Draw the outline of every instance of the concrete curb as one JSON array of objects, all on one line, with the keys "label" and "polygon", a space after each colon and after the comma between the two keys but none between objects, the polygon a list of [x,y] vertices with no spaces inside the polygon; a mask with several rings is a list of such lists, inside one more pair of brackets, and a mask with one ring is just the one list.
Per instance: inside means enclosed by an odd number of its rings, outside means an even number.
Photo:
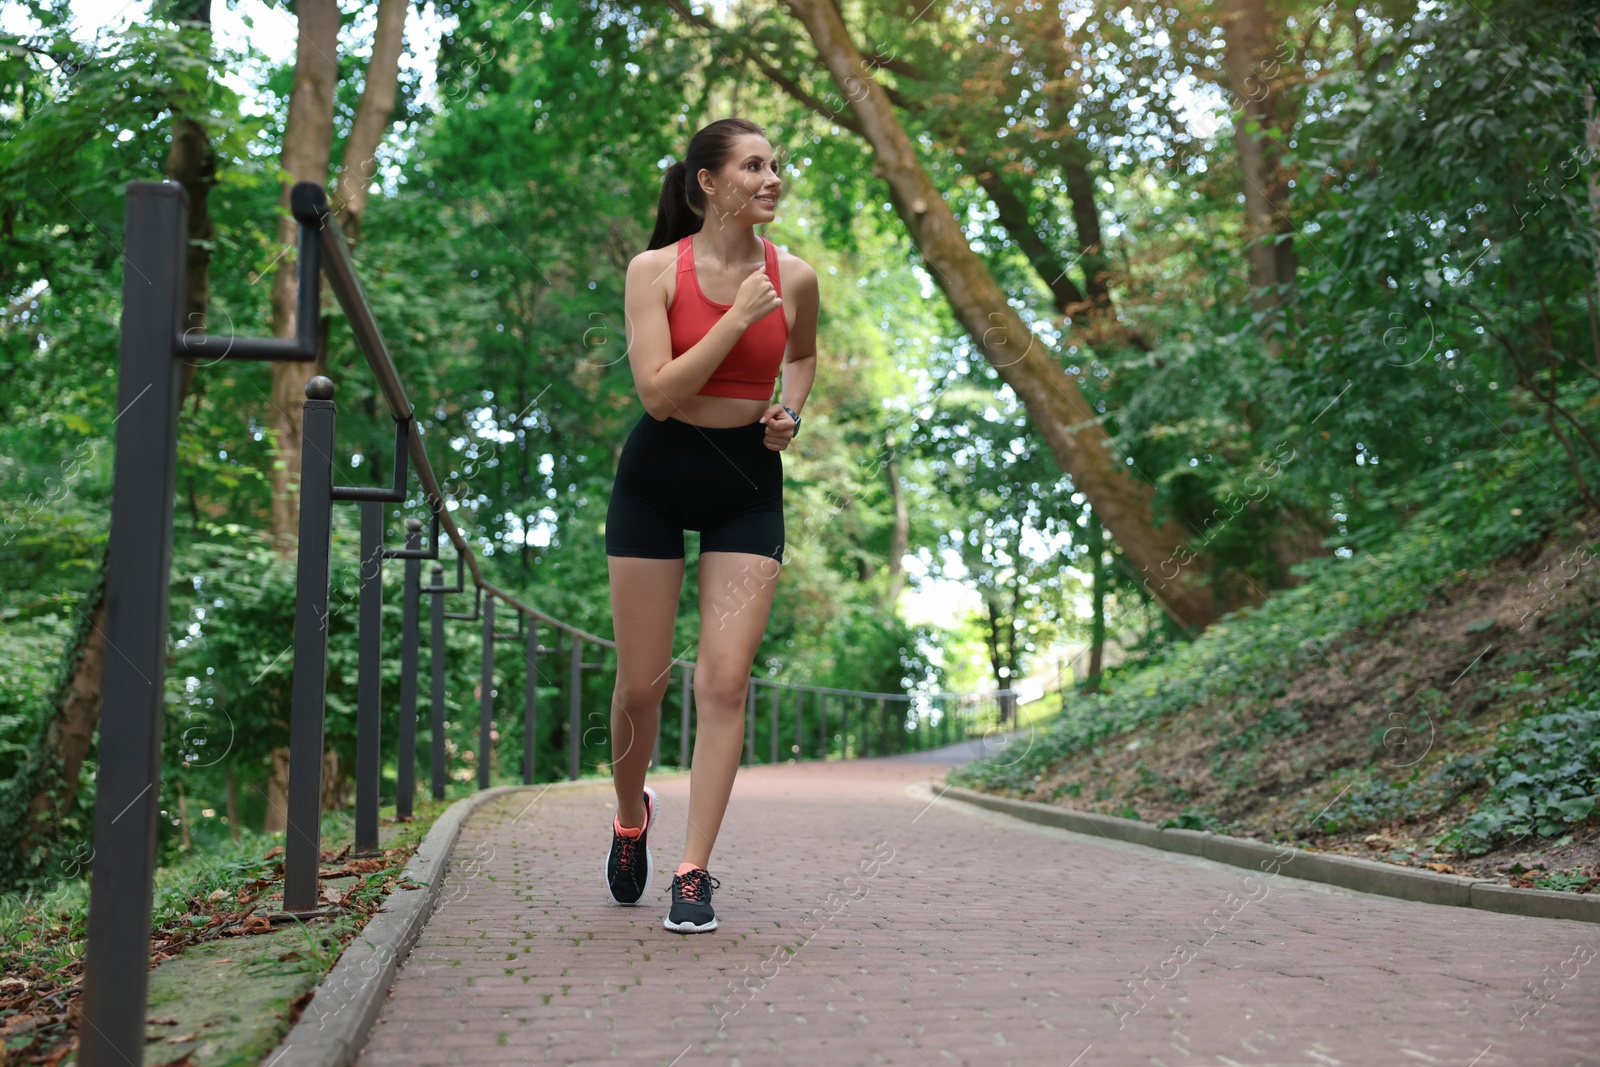
[{"label": "concrete curb", "polygon": [[347,945],[282,1043],[261,1060],[268,1067],[349,1067],[360,1055],[402,960],[408,954],[435,907],[448,860],[464,822],[481,805],[512,792],[608,784],[604,779],[580,780],[539,785],[510,785],[481,790],[452,804],[435,821],[406,866],[402,875],[421,887],[393,891],[356,938]]},{"label": "concrete curb", "polygon": [[1358,891],[1410,900],[1533,917],[1600,923],[1600,896],[1515,888],[1474,878],[1435,873],[1368,860],[1311,851],[1201,831],[1158,828],[1150,824],[1102,814],[1074,811],[1040,803],[992,795],[949,785],[939,795],[1033,822],[1094,836],[1196,856],[1231,865],[1266,870],[1275,863],[1278,873]]}]

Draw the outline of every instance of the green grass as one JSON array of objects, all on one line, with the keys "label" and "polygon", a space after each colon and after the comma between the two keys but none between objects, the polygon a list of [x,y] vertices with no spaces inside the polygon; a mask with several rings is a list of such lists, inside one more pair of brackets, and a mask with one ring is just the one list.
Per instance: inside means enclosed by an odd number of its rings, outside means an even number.
[{"label": "green grass", "polygon": [[[52,1021],[8,1041],[5,1056],[34,1055],[59,1047],[69,1036],[63,1015],[68,998],[77,995],[86,942],[88,903],[88,871],[50,888],[0,894],[0,974],[27,980],[32,997],[19,1013],[49,1016]],[[282,844],[282,834],[265,834],[243,829],[237,841],[227,838],[156,870],[153,889],[152,936],[170,955],[215,938],[219,919],[236,919],[252,906],[258,914],[276,909],[265,898],[282,884],[278,874],[283,855],[267,855]],[[355,912],[308,922],[299,948],[317,977],[331,968],[343,946],[363,925],[362,913],[376,907],[434,821],[458,796],[441,801],[418,798],[413,819],[397,826],[384,849],[402,849],[393,865],[357,878],[348,897]],[[337,852],[353,840],[353,818],[349,812],[339,811],[324,814],[321,848]],[[214,978],[223,983],[247,978],[218,969]]]}]

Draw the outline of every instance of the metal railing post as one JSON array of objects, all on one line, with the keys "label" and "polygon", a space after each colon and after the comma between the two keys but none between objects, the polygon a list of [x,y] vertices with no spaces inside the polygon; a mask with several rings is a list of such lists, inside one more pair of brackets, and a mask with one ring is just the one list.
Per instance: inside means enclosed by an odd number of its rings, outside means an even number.
[{"label": "metal railing post", "polygon": [[290,726],[291,731],[283,908],[287,912],[311,912],[318,907],[321,805],[331,564],[332,468],[335,423],[334,382],[320,374],[308,380],[303,411],[294,654]]},{"label": "metal railing post", "polygon": [[537,712],[536,707],[537,693],[538,623],[529,619],[524,656],[526,667],[524,699],[524,729],[523,784],[534,783],[537,727]]},{"label": "metal railing post", "polygon": [[381,738],[382,576],[384,503],[367,501],[359,503],[361,556],[358,602],[358,674],[356,807],[353,852],[377,851],[380,795]]},{"label": "metal railing post", "polygon": [[845,696],[841,701],[842,724],[841,729],[841,757],[846,759],[850,758],[849,735],[850,713],[850,706],[849,697]]},{"label": "metal railing post", "polygon": [[797,688],[795,692],[795,742],[793,752],[793,757],[797,762],[803,759],[804,717],[804,689]]},{"label": "metal railing post", "polygon": [[170,183],[130,183],[127,193],[121,334],[118,362],[117,413],[106,589],[106,646],[119,652],[104,661],[86,955],[81,1006],[85,1026],[80,1027],[78,1061],[90,1067],[143,1062],[156,847],[179,396],[174,344],[181,323],[188,201],[182,186]]},{"label": "metal railing post", "polygon": [[568,764],[569,780],[576,780],[580,775],[581,715],[581,682],[582,654],[581,639],[575,632],[571,638],[570,655],[569,740]]},{"label": "metal railing post", "polygon": [[[396,814],[399,818],[412,816],[415,787],[415,769],[418,673],[419,668],[420,560],[408,557],[404,562],[404,578],[401,667],[398,717]],[[412,517],[407,519],[407,551],[420,550],[422,521]]]},{"label": "metal railing post", "polygon": [[[432,673],[431,704],[431,789],[433,800],[444,800],[446,785],[445,754],[445,658],[444,593],[436,592],[431,594],[431,663]],[[444,588],[443,565],[435,563],[431,571],[432,587]]]},{"label": "metal railing post", "polygon": [[692,668],[686,665],[683,668],[681,707],[680,747],[679,768],[684,769],[690,768],[691,746]]},{"label": "metal railing post", "polygon": [[818,758],[825,761],[829,755],[831,748],[827,728],[827,712],[826,695],[819,692],[817,696],[817,705],[819,721],[819,747]]},{"label": "metal railing post", "polygon": [[771,691],[770,718],[770,763],[777,763],[779,759],[779,689],[775,684]]},{"label": "metal railing post", "polygon": [[478,766],[478,789],[487,789],[490,784],[490,766],[493,756],[492,723],[493,709],[494,622],[494,598],[485,598],[482,607],[482,657]]},{"label": "metal railing post", "polygon": [[886,699],[880,695],[878,699],[878,717],[880,728],[880,755],[890,755],[894,739],[890,735],[888,712]]}]

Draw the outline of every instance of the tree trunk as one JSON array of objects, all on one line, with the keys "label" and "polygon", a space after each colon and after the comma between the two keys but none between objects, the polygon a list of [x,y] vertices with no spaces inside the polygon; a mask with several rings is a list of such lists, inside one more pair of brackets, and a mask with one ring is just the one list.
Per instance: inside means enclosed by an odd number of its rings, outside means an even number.
[{"label": "tree trunk", "polygon": [[1288,334],[1287,308],[1292,304],[1297,258],[1292,238],[1294,230],[1288,212],[1289,176],[1281,162],[1286,148],[1282,140],[1294,119],[1294,102],[1283,90],[1280,60],[1286,58],[1274,47],[1266,0],[1221,0],[1220,8],[1225,40],[1225,63],[1234,112],[1234,137],[1245,202],[1246,223],[1245,234],[1253,317],[1269,354],[1278,355]]},{"label": "tree trunk", "polygon": [[364,87],[345,149],[345,157],[337,175],[335,203],[343,233],[352,244],[358,239],[361,221],[375,170],[376,152],[382,141],[395,105],[399,62],[404,43],[404,30],[410,0],[379,0],[372,54],[367,67]]},{"label": "tree trunk", "polygon": [[1089,546],[1092,557],[1092,615],[1089,665],[1085,688],[1091,692],[1099,692],[1103,663],[1103,653],[1106,633],[1105,598],[1107,574],[1104,564],[1104,544],[1103,529],[1097,515],[1091,511],[1089,519]]},{"label": "tree trunk", "polygon": [[348,806],[352,789],[352,783],[344,772],[336,750],[324,749],[323,760],[321,807],[322,811],[341,810]]},{"label": "tree trunk", "polygon": [[804,25],[837,84],[848,87],[852,108],[875,153],[874,173],[887,183],[893,203],[955,313],[1001,378],[1019,397],[1059,466],[1070,474],[1132,561],[1144,571],[1151,592],[1180,625],[1200,629],[1216,617],[1209,588],[1202,582],[1207,562],[1184,548],[1189,535],[1172,519],[1156,526],[1151,505],[1153,488],[1136,479],[1110,450],[1107,433],[1058,358],[1046,350],[1012,308],[980,258],[970,248],[948,205],[928,178],[884,93],[849,37],[837,10],[825,0],[788,0],[791,8]]},{"label": "tree trunk", "polygon": [[993,676],[995,680],[997,690],[1006,688],[1006,680],[1004,670],[1004,656],[1001,645],[1002,615],[998,601],[1000,595],[996,592],[985,592],[984,597],[988,626],[987,638],[986,642]]},{"label": "tree trunk", "polygon": [[53,701],[54,710],[39,741],[40,757],[23,840],[32,845],[47,844],[56,837],[62,818],[74,801],[80,780],[82,766],[94,739],[99,717],[105,646],[104,632],[106,609],[104,594],[106,564],[103,558],[98,581],[84,602],[93,604],[86,616],[80,611],[80,621],[68,657],[67,680]]},{"label": "tree trunk", "polygon": [[[298,41],[294,78],[279,165],[287,174],[280,193],[279,244],[282,251],[274,277],[272,295],[272,330],[276,337],[289,338],[296,333],[297,224],[289,210],[290,189],[299,180],[327,184],[332,132],[333,100],[339,74],[335,62],[340,16],[335,0],[297,0]],[[301,466],[301,416],[305,399],[304,386],[316,372],[316,363],[273,362],[272,391],[268,423],[274,432],[276,451],[272,472],[271,536],[281,557],[292,559],[297,542],[299,512],[298,485]]]},{"label": "tree trunk", "polygon": [[[188,195],[189,209],[185,272],[184,320],[182,325],[185,332],[205,333],[209,301],[209,267],[215,230],[209,211],[209,194],[216,181],[216,162],[215,153],[203,126],[193,119],[178,116],[173,123],[172,140],[165,166],[167,177],[183,185]],[[176,18],[201,24],[206,38],[210,33],[210,0],[196,0]],[[197,362],[180,358],[180,403],[191,391],[197,367],[210,363],[210,359],[201,356]],[[204,109],[205,101],[180,101],[194,110]]]},{"label": "tree trunk", "polygon": [[287,831],[288,772],[290,748],[285,745],[273,749],[270,755],[271,766],[266,794],[267,806],[263,821],[263,833],[269,834]]},{"label": "tree trunk", "polygon": [[[287,831],[288,778],[290,749],[287,745],[272,750],[267,796],[267,809],[263,823],[263,833],[273,833]],[[351,783],[343,773],[336,751],[326,748],[323,755],[321,809],[325,811],[341,809],[348,806]]]},{"label": "tree trunk", "polygon": [[[41,739],[43,759],[28,810],[27,839],[38,844],[54,839],[64,812],[75,800],[83,764],[96,733],[100,711],[104,660],[105,580],[109,559],[103,552],[99,578],[78,609],[89,623],[79,628],[67,657],[70,664],[67,680],[54,699],[54,709]],[[215,183],[216,159],[203,125],[180,114],[175,116],[165,174],[185,187],[189,200],[188,241],[186,246],[184,330],[205,331],[209,295],[209,266],[214,227],[209,211],[209,192]],[[209,52],[210,0],[192,0],[166,13],[171,19],[198,24],[199,51]],[[192,387],[196,366],[180,359],[180,406]],[[193,112],[204,108],[204,101],[182,97],[174,102],[174,110]]]}]

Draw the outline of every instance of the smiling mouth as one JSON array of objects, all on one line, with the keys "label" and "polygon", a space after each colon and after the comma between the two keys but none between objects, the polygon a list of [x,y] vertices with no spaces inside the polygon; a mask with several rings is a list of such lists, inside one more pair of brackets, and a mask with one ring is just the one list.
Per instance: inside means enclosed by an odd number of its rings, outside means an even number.
[{"label": "smiling mouth", "polygon": [[770,207],[775,206],[776,198],[775,196],[758,196],[754,198],[757,202],[765,204]]}]

